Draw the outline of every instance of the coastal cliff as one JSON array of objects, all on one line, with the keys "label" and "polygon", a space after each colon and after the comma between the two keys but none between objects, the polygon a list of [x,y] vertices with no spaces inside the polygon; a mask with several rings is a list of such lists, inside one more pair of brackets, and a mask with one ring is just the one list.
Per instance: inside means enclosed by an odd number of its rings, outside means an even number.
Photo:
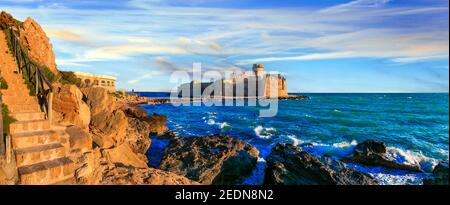
[{"label": "coastal cliff", "polygon": [[[11,26],[20,33],[20,43],[26,48],[29,58],[41,65],[52,84],[54,93],[52,126],[57,125],[64,128],[64,136],[67,136],[67,141],[64,145],[67,150],[65,156],[74,162],[73,171],[73,176],[62,184],[192,184],[196,184],[196,182],[169,172],[148,167],[146,153],[151,143],[149,136],[151,132],[161,133],[166,130],[165,123],[165,118],[147,116],[145,112],[132,105],[116,104],[117,99],[105,89],[100,87],[80,88],[73,84],[61,80],[62,76],[56,65],[52,45],[41,26],[29,17],[22,23],[3,11],[0,20],[3,31]],[[5,163],[1,160],[0,184],[12,184],[21,183],[17,176],[17,166],[13,163]],[[3,50],[9,50],[6,36],[0,41],[5,41]],[[12,66],[6,66],[1,70],[16,69]],[[7,51],[5,55],[12,55]],[[163,123],[157,122],[164,119]]]}]

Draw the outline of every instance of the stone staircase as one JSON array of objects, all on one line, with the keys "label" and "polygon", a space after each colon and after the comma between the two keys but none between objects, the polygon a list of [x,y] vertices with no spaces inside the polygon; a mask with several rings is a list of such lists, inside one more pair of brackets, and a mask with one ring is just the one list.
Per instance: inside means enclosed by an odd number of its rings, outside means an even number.
[{"label": "stone staircase", "polygon": [[14,152],[21,184],[36,184],[40,185],[65,183],[69,180],[73,179],[75,166],[72,160],[68,158],[69,144],[69,137],[65,131],[65,127],[53,125],[47,120],[44,112],[42,112],[36,97],[29,95],[29,91],[21,74],[17,74],[17,65],[14,58],[6,45],[4,33],[0,31],[0,62],[1,76],[8,82],[8,89],[2,91],[3,101],[8,107],[11,114],[17,121],[10,125],[10,131],[12,147]]}]

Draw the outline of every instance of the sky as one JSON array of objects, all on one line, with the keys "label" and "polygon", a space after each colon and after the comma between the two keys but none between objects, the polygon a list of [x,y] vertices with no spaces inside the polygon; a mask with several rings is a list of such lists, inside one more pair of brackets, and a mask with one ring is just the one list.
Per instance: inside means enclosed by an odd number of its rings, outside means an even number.
[{"label": "sky", "polygon": [[266,70],[282,73],[286,77],[288,92],[449,92],[449,0],[325,0],[321,1],[289,0],[144,0],[80,0],[76,1],[54,0],[0,0],[0,9],[12,14],[16,18],[23,21],[28,17],[35,19],[43,28],[52,42],[59,70],[88,72],[116,76],[118,89],[146,91],[169,91],[179,84],[169,81],[171,74],[178,70],[191,71],[194,63],[201,63],[203,71],[250,70],[255,62],[264,64]]}]

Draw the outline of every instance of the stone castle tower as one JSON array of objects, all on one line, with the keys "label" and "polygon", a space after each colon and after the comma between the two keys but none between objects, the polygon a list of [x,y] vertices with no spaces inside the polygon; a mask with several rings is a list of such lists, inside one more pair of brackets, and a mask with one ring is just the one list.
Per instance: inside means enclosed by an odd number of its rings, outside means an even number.
[{"label": "stone castle tower", "polygon": [[262,77],[263,77],[264,71],[264,65],[262,64],[254,64],[253,67],[253,71],[255,75],[255,76]]}]

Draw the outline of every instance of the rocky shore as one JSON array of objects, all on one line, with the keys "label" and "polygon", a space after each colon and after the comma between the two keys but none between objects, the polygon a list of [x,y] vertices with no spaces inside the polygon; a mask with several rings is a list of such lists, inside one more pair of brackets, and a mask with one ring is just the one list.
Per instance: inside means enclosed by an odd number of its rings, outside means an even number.
[{"label": "rocky shore", "polygon": [[[67,137],[65,148],[69,149],[68,156],[74,163],[74,177],[64,184],[109,185],[127,184],[152,185],[233,185],[240,184],[255,171],[260,152],[252,145],[227,135],[217,135],[198,137],[177,136],[167,129],[167,117],[156,114],[149,114],[139,107],[140,104],[155,104],[168,103],[169,99],[148,98],[135,96],[118,96],[101,87],[80,87],[55,81],[54,85],[53,114],[54,118],[52,123],[63,127]],[[339,160],[326,156],[315,156],[305,151],[300,146],[279,143],[275,145],[266,159],[264,185],[375,185],[380,184],[373,176],[349,167],[347,163],[420,173],[424,172],[419,165],[399,163],[389,157],[385,143],[374,140],[367,140],[356,145],[351,155]],[[47,66],[55,76],[60,76],[55,63],[51,44],[41,27],[32,19],[28,17],[20,31],[27,43],[27,48],[35,61]],[[148,154],[154,135],[169,140],[169,144],[161,154],[162,158],[156,168],[149,167]],[[428,185],[437,184],[449,184],[448,160],[439,163],[424,183]],[[0,184],[18,184],[17,168],[14,162],[6,164],[0,159]],[[298,100],[309,99],[305,96],[298,95],[279,98],[282,100]],[[10,16],[2,13],[1,17],[13,21]]]}]

